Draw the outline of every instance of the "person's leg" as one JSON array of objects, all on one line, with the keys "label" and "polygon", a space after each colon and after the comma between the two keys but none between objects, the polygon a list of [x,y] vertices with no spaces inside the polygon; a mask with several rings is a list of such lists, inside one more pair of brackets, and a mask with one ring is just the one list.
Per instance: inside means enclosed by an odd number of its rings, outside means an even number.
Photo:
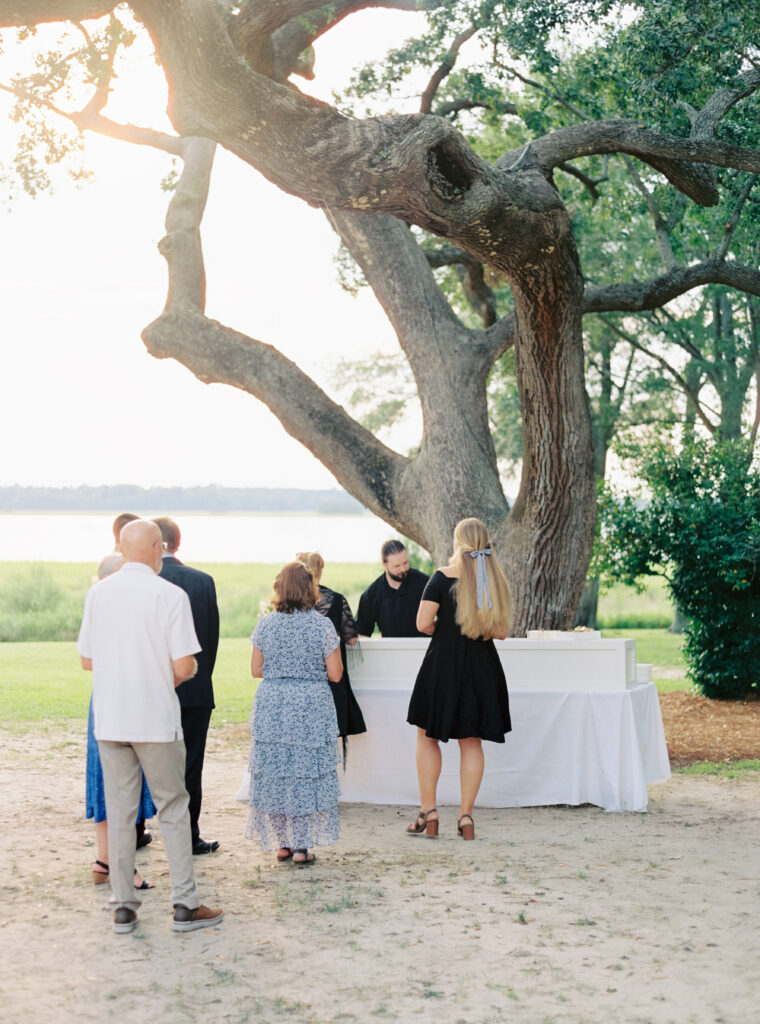
[{"label": "person's leg", "polygon": [[472,737],[459,740],[460,754],[460,774],[461,796],[460,815],[472,815],[473,808],[482,780],[484,769],[484,758],[481,739],[476,737]]},{"label": "person's leg", "polygon": [[164,841],[173,886],[172,904],[181,904],[192,910],[200,905],[193,873],[192,846],[188,806],[189,800],[184,782],[186,757],[184,741],[178,740],[164,743],[136,743],[134,747],[147,780],[154,801],[158,809],[158,817]]},{"label": "person's leg", "polygon": [[195,844],[200,839],[199,821],[202,799],[202,775],[207,737],[212,708],[182,708],[181,713],[183,733],[186,750],[185,787],[189,796],[189,808],[192,840]]},{"label": "person's leg", "polygon": [[137,814],[142,783],[139,761],[131,744],[100,740],[98,744],[103,773],[107,818],[107,861],[109,865],[112,894],[111,902],[113,906],[137,910],[141,902],[136,893],[133,882],[135,855],[134,824]]},{"label": "person's leg", "polygon": [[[420,797],[420,804],[422,812],[426,812],[436,807],[436,793],[442,765],[442,757],[438,740],[428,737],[423,729],[417,728],[417,743],[416,760]],[[431,816],[432,821],[437,818],[437,813]]]},{"label": "person's leg", "polygon": [[104,881],[108,876],[108,870],[102,867],[103,864],[108,865],[108,852],[107,819],[95,823],[97,857],[96,861],[93,865],[93,875],[98,875],[102,874]]}]

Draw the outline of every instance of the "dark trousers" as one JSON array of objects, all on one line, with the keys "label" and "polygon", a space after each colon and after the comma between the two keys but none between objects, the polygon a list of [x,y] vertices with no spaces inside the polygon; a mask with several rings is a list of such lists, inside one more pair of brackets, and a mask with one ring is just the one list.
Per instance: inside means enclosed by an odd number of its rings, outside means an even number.
[{"label": "dark trousers", "polygon": [[207,736],[212,708],[189,708],[181,707],[181,719],[186,752],[185,786],[189,796],[189,810],[193,844],[200,838],[199,821],[202,799],[202,774]]}]

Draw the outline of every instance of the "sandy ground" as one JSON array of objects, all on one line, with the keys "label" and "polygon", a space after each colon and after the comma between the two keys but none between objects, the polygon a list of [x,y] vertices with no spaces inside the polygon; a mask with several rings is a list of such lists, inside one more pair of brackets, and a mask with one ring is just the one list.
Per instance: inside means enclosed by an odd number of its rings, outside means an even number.
[{"label": "sandy ground", "polygon": [[159,886],[145,896],[135,934],[114,936],[103,890],[90,884],[93,830],[84,817],[84,729],[69,727],[1,735],[3,910],[1,917],[0,1016],[7,1021],[303,1022],[434,1021],[438,1024],[484,1024],[488,1022],[610,1024],[754,1024],[760,1017],[760,792],[758,781],[679,776],[650,790],[649,813],[611,815],[592,807],[483,810],[476,815],[477,841],[466,844],[455,836],[455,809],[443,809],[439,841],[404,836],[409,808],[347,804],[342,811],[342,839],[311,868],[279,866],[243,838],[246,807],[234,801],[248,753],[244,728],[214,729],[208,750],[203,834],[222,842],[218,854],[195,859],[202,900],[226,908],[222,927],[183,935],[172,933],[169,878],[157,824],[152,845],[138,854],[139,868]]}]

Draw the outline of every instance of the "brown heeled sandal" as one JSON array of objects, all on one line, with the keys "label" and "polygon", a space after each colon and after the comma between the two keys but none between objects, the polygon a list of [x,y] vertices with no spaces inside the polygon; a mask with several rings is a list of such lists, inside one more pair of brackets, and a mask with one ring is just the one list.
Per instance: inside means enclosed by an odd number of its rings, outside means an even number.
[{"label": "brown heeled sandal", "polygon": [[429,816],[433,813],[438,813],[435,807],[426,812],[420,810],[415,821],[406,830],[407,834],[412,835],[419,835],[424,832],[428,838],[438,838],[438,833],[439,823],[438,819],[430,819]]},{"label": "brown heeled sandal", "polygon": [[474,821],[471,815],[467,814],[463,814],[458,820],[457,833],[465,840],[474,840],[475,836],[474,827]]},{"label": "brown heeled sandal", "polygon": [[93,882],[95,885],[106,884],[109,880],[109,865],[106,863],[99,860],[95,860],[94,863],[105,870],[100,871],[92,870]]},{"label": "brown heeled sandal", "polygon": [[[108,864],[99,860],[95,860],[94,863],[104,870],[100,871],[92,870],[93,881],[95,885],[104,884],[109,881],[110,875],[110,869]],[[143,879],[140,885],[134,885],[134,888],[139,891],[143,891],[152,889],[156,887],[156,883]],[[133,875],[137,876],[137,870],[135,867]]]}]

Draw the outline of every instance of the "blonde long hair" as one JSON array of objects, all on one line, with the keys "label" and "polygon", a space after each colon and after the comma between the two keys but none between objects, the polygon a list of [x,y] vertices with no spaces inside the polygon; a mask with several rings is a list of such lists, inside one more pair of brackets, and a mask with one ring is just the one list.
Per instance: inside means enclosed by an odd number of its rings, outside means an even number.
[{"label": "blonde long hair", "polygon": [[319,552],[300,552],[296,554],[296,559],[306,565],[309,570],[318,584],[324,569],[324,560]]},{"label": "blonde long hair", "polygon": [[478,608],[477,597],[477,558],[470,557],[470,553],[492,548],[486,526],[477,518],[468,518],[459,522],[454,531],[454,550],[451,560],[452,566],[457,568],[459,577],[454,586],[454,594],[456,602],[456,620],[464,636],[474,639],[489,639],[502,636],[508,632],[512,617],[512,599],[508,583],[495,554],[486,555],[484,560],[491,599],[490,610],[486,599],[482,600],[482,608]]}]

